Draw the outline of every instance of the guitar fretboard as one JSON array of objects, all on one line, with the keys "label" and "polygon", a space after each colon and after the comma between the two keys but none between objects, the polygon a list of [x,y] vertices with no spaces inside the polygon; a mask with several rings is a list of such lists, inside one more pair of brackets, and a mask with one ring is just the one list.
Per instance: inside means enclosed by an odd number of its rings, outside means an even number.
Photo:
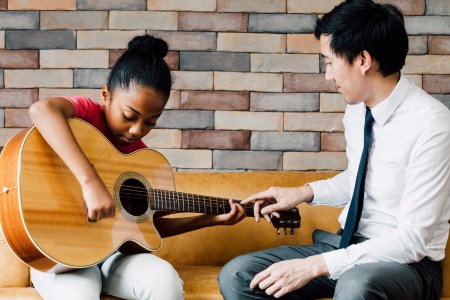
[{"label": "guitar fretboard", "polygon": [[[153,210],[164,210],[184,212],[194,212],[212,214],[216,215],[228,213],[231,208],[228,199],[187,193],[155,189],[149,190],[150,200],[150,205]],[[253,216],[253,205],[249,204],[243,206],[247,216]],[[236,202],[240,202],[235,200],[234,200]]]}]

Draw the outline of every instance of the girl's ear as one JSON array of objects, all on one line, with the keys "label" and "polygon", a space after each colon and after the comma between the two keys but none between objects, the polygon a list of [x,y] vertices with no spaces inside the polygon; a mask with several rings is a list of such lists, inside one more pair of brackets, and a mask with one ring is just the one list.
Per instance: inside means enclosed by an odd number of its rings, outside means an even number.
[{"label": "girl's ear", "polygon": [[107,105],[111,99],[111,94],[107,86],[105,85],[102,86],[101,95],[101,100],[104,105]]}]

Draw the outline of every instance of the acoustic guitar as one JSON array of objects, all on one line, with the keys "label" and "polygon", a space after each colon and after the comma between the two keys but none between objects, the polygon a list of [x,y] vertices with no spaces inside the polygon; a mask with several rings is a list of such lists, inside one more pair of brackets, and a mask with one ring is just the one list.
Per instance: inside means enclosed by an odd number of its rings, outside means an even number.
[{"label": "acoustic guitar", "polygon": [[[0,221],[6,242],[17,256],[29,266],[42,271],[56,270],[60,266],[71,268],[81,268],[94,265],[104,260],[117,250],[127,253],[155,251],[161,247],[161,238],[152,221],[155,211],[188,212],[215,214],[229,213],[230,207],[228,199],[176,192],[172,168],[164,156],[158,152],[150,149],[143,149],[124,156],[94,127],[86,122],[72,118],[69,123],[77,141],[115,200],[116,206],[116,213],[114,217],[95,222],[88,222],[86,210],[82,196],[81,187],[71,172],[34,127],[23,131],[11,138],[5,146],[0,157],[0,188],[3,188],[0,199]],[[275,228],[300,228],[300,215],[296,208],[281,213],[281,217],[272,219]],[[253,216],[253,205],[245,205],[246,216]]]}]

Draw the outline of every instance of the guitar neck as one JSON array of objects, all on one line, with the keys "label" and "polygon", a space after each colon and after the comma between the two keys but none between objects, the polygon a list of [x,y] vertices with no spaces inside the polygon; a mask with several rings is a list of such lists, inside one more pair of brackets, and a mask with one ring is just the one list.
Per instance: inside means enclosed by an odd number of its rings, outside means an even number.
[{"label": "guitar neck", "polygon": [[[229,212],[231,208],[229,203],[229,199],[187,193],[155,189],[150,190],[150,205],[153,210],[163,210],[183,212],[192,212],[212,214],[214,215],[225,214]],[[253,205],[249,204],[243,206],[247,216],[253,216]],[[240,201],[232,200],[236,203]]]}]

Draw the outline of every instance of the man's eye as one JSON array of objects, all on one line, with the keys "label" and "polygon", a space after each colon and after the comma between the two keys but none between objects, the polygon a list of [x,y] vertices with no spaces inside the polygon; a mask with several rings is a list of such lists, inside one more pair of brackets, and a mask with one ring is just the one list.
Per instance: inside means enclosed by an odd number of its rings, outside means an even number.
[{"label": "man's eye", "polygon": [[125,115],[123,115],[124,119],[128,121],[132,120],[132,117],[129,117]]}]

